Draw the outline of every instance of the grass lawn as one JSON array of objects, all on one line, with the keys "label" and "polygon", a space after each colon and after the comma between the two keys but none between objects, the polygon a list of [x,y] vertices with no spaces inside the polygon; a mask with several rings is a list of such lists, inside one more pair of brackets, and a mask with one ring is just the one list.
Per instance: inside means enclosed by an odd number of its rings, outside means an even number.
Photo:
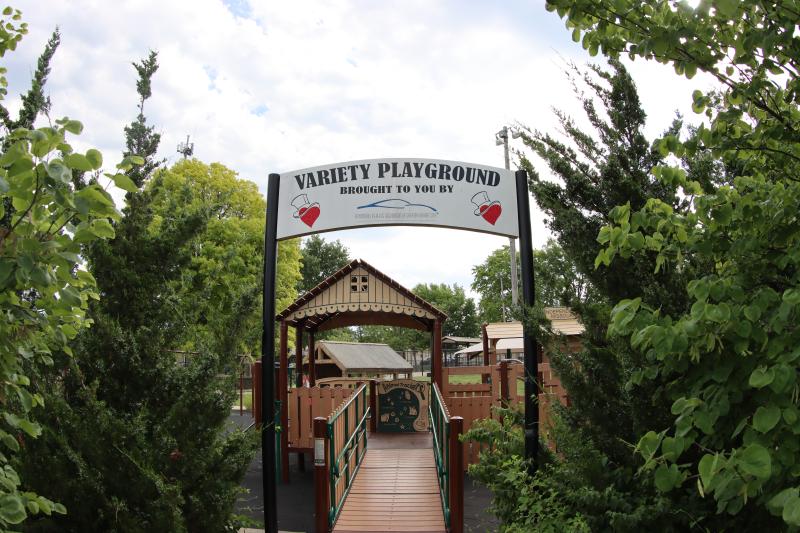
[{"label": "grass lawn", "polygon": [[[477,384],[481,383],[481,378],[480,374],[459,374],[455,375],[451,375],[449,382],[452,384]],[[517,395],[524,396],[524,380],[517,380]],[[415,376],[414,379],[418,381],[430,382],[430,378],[423,376]]]},{"label": "grass lawn", "polygon": [[[252,390],[243,390],[243,405],[245,410],[251,410],[252,406]],[[238,390],[234,401],[233,408],[238,410],[240,403],[240,398]]]}]

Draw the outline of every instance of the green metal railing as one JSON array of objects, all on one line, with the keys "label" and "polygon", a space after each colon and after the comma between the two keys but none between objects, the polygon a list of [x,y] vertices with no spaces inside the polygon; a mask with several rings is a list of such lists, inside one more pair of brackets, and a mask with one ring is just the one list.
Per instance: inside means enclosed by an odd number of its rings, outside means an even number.
[{"label": "green metal railing", "polygon": [[445,524],[449,530],[450,524],[450,474],[449,470],[450,460],[450,415],[436,383],[432,383],[429,406],[430,429],[433,435],[433,446]]},{"label": "green metal railing", "polygon": [[369,413],[369,406],[367,398],[367,384],[362,384],[327,420],[327,431],[329,442],[329,463],[330,503],[328,513],[329,528],[332,528],[341,510],[367,448],[367,420]]}]

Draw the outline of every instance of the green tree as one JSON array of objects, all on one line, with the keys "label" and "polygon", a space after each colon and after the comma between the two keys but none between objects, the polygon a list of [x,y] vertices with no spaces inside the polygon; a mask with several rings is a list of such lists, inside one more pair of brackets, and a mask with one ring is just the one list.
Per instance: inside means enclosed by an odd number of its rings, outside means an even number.
[{"label": "green tree", "polygon": [[[103,298],[89,308],[93,327],[79,336],[74,346],[75,358],[55,358],[62,375],[41,380],[37,387],[49,405],[42,437],[32,444],[22,469],[40,491],[46,487],[71,510],[66,517],[38,520],[31,529],[46,531],[221,531],[234,528],[231,511],[239,490],[239,484],[254,451],[256,437],[239,432],[225,433],[224,428],[233,398],[232,380],[222,373],[232,363],[226,355],[199,345],[199,354],[185,367],[177,365],[172,350],[183,346],[194,332],[183,311],[182,279],[192,260],[192,243],[208,226],[209,214],[190,197],[171,198],[172,216],[162,217],[156,225],[156,210],[164,182],[148,174],[156,165],[157,136],[145,125],[143,106],[150,93],[150,78],[158,68],[153,53],[136,67],[141,77],[137,87],[140,98],[138,118],[126,131],[129,151],[142,150],[141,156],[130,156],[145,167],[116,176],[115,183],[127,191],[124,217],[113,227],[114,238],[106,244],[86,247],[86,256]],[[181,199],[193,207],[180,212]],[[91,182],[81,192],[97,187]]]},{"label": "green tree", "polygon": [[[581,130],[570,116],[556,110],[562,133],[555,135],[523,128],[523,140],[530,152],[521,155],[521,166],[531,174],[529,186],[538,203],[548,216],[547,222],[563,254],[563,264],[572,265],[570,277],[586,280],[583,295],[566,283],[551,296],[575,310],[585,327],[583,351],[577,354],[551,354],[552,361],[570,398],[570,406],[560,410],[552,436],[559,454],[537,479],[557,491],[575,516],[582,516],[593,530],[638,531],[649,527],[664,531],[684,531],[695,515],[703,513],[703,505],[678,498],[674,502],[660,494],[651,481],[633,475],[643,462],[631,453],[629,445],[652,424],[668,418],[668,406],[663,403],[663,391],[657,386],[627,388],[627,377],[641,366],[641,357],[618,339],[606,339],[610,303],[628,295],[643,293],[666,309],[680,308],[686,301],[681,289],[685,280],[685,271],[656,276],[647,258],[622,260],[612,272],[597,272],[594,267],[598,248],[597,233],[610,219],[608,212],[621,201],[641,206],[653,195],[677,210],[686,209],[684,200],[649,175],[649,169],[665,158],[642,134],[646,118],[633,81],[621,63],[611,60],[610,72],[594,66],[583,72],[573,66],[569,72],[591,130]],[[545,162],[557,180],[542,180],[528,157],[530,153]],[[541,272],[565,270],[557,266],[537,269],[537,287],[547,283]],[[669,132],[680,131],[680,121],[673,124]]]},{"label": "green tree", "polygon": [[[151,207],[154,215],[147,231],[159,236],[172,218],[202,213],[207,219],[205,229],[188,243],[191,257],[175,286],[181,308],[176,313],[192,332],[184,348],[191,350],[203,345],[216,352],[236,356],[260,353],[261,334],[263,243],[266,203],[253,182],[238,178],[235,172],[218,163],[206,164],[194,159],[181,161],[159,173],[146,187],[153,192]],[[283,309],[297,297],[295,288],[300,277],[300,248],[298,239],[279,243],[278,264],[276,279],[276,308]],[[232,322],[241,325],[233,329]]]},{"label": "green tree", "polygon": [[[20,128],[31,129],[38,115],[49,111],[51,101],[44,94],[44,86],[50,71],[50,62],[60,42],[60,34],[58,28],[55,29],[37,63],[37,68],[32,79],[30,88],[27,93],[22,95],[22,106],[19,111],[17,120],[12,120],[6,107],[0,102],[0,121],[6,130],[6,134]],[[8,227],[15,210],[9,199],[4,201],[5,212],[0,218],[0,227]],[[5,36],[9,45],[16,46],[10,39],[14,35],[16,30],[12,29]],[[0,83],[0,97],[7,93],[6,87],[7,83]],[[11,141],[5,134],[3,140],[4,149],[8,149]],[[19,30],[25,31],[24,22]],[[75,169],[74,172],[82,173],[82,171]]]},{"label": "green tree", "polygon": [[302,260],[301,279],[298,283],[298,292],[302,294],[313,288],[325,279],[350,262],[349,251],[339,240],[329,242],[317,235],[313,235],[305,240],[302,246]]},{"label": "green tree", "polygon": [[800,501],[797,404],[798,374],[798,248],[797,215],[800,199],[798,102],[800,50],[794,34],[800,15],[791,3],[702,2],[696,7],[664,1],[633,2],[552,1],[547,5],[564,17],[587,48],[614,56],[624,53],[673,65],[676,73],[691,78],[699,69],[719,80],[723,91],[715,94],[693,93],[693,109],[707,118],[688,141],[666,135],[658,147],[681,158],[709,153],[724,160],[732,176],[727,185],[710,191],[682,169],[667,164],[654,167],[652,175],[666,187],[692,200],[692,210],[677,211],[656,197],[639,206],[623,204],[613,210],[611,223],[603,227],[597,239],[604,245],[597,263],[614,266],[629,257],[648,258],[654,272],[681,271],[689,264],[706,266],[694,270],[682,290],[688,302],[681,308],[662,310],[639,294],[621,301],[613,309],[610,332],[626,339],[643,357],[643,371],[631,375],[631,384],[661,382],[671,403],[671,418],[664,424],[651,424],[652,431],[640,436],[637,448],[658,488],[667,494],[684,493],[715,500],[719,528],[770,529],[800,526]]},{"label": "green tree", "polygon": [[[449,316],[442,326],[442,335],[474,337],[480,335],[480,327],[478,323],[474,301],[466,296],[464,289],[457,284],[451,285],[430,283],[432,284],[418,284],[411,290],[417,295],[424,299]],[[430,333],[412,329],[390,326],[362,326],[355,329],[353,337],[360,342],[375,342],[386,343],[397,351],[414,350],[426,350],[430,348]]]},{"label": "green tree", "polygon": [[60,30],[56,28],[47,43],[43,52],[38,60],[36,70],[31,81],[31,86],[27,93],[22,96],[22,105],[16,120],[12,120],[9,111],[0,103],[0,119],[8,132],[21,128],[31,129],[37,117],[41,114],[46,114],[50,108],[50,99],[44,94],[44,87],[51,69],[50,63],[60,43]]},{"label": "green tree", "polygon": [[[591,285],[583,274],[578,271],[559,243],[550,238],[543,248],[534,250],[534,270],[536,278],[536,302],[543,306],[562,306],[574,301],[583,301],[589,297]],[[479,315],[482,322],[499,322],[506,318],[519,318],[519,310],[513,307],[510,283],[511,273],[508,245],[492,252],[483,263],[473,267],[473,276],[472,289],[480,295]],[[519,270],[519,255],[517,259]]]},{"label": "green tree", "polygon": [[414,287],[413,292],[445,313],[448,317],[441,328],[443,336],[477,337],[480,333],[480,327],[477,317],[475,304],[472,298],[467,297],[463,288],[457,284],[451,285],[430,283],[432,284],[419,284]]},{"label": "green tree", "polygon": [[[72,355],[70,343],[90,322],[85,315],[89,301],[98,297],[95,280],[85,268],[79,255],[82,245],[115,236],[111,221],[120,217],[110,195],[97,183],[76,192],[70,180],[74,171],[100,171],[103,156],[93,148],[84,153],[74,152],[68,141],[68,134],[77,135],[83,130],[80,121],[65,119],[55,121],[55,126],[37,129],[16,128],[5,137],[0,158],[0,215],[7,222],[0,229],[0,355],[0,395],[3,399],[0,438],[3,451],[0,455],[0,527],[5,531],[23,522],[28,516],[64,514],[66,507],[30,490],[35,479],[26,477],[20,463],[30,457],[32,445],[42,433],[42,427],[33,417],[38,411],[44,419],[48,414],[37,382],[54,375],[52,368],[55,357]],[[19,11],[6,7],[0,21],[0,57],[14,48],[28,30]],[[6,81],[4,68],[0,76],[0,100],[5,94]],[[133,162],[127,158],[117,168],[128,169]],[[50,495],[49,485],[38,492]]]}]

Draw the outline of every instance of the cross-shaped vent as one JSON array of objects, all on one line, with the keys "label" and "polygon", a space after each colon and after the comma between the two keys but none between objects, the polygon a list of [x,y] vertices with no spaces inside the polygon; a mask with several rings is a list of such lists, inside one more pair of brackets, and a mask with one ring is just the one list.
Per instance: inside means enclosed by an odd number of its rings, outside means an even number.
[{"label": "cross-shaped vent", "polygon": [[351,292],[368,292],[368,276],[364,275],[352,275],[351,278]]}]

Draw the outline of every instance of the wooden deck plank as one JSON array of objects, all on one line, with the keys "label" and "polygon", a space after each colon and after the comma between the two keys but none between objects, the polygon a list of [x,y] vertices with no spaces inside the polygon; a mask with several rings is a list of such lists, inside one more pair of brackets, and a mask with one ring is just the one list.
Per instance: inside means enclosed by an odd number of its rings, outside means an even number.
[{"label": "wooden deck plank", "polygon": [[[397,438],[398,447],[392,448],[393,438],[384,436],[378,449],[369,446],[332,533],[366,533],[370,532],[413,533],[446,533],[439,491],[438,480],[432,448],[427,441],[419,436],[410,438],[404,435]],[[429,444],[421,449],[420,444]]]}]

